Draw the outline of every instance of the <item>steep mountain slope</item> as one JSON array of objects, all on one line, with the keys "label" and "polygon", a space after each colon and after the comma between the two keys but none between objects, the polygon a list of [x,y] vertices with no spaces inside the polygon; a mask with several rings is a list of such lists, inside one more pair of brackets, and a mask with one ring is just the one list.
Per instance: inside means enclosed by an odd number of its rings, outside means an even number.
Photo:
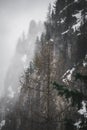
[{"label": "steep mountain slope", "polygon": [[[8,129],[16,130],[38,130],[44,130],[42,129],[49,130],[76,130],[75,125],[79,129],[77,125],[79,122],[74,123],[76,120],[81,119],[77,112],[79,106],[71,106],[72,99],[67,100],[66,96],[60,95],[62,96],[58,95],[58,91],[54,87],[53,82],[61,83],[62,85],[66,85],[70,90],[70,92],[75,89],[79,92],[81,91],[83,95],[87,95],[87,81],[83,82],[82,80],[78,80],[78,76],[82,76],[87,75],[87,39],[86,35],[87,31],[87,4],[87,0],[57,0],[52,11],[51,6],[50,4],[48,9],[47,19],[45,23],[45,31],[40,38],[37,38],[36,43],[35,54],[33,62],[28,67],[24,73],[23,77],[21,81],[21,86],[19,98],[12,109],[11,107],[9,112],[4,117],[5,121],[1,119],[2,130],[10,130]],[[22,61],[15,67],[21,66],[23,69],[22,62],[24,63],[29,55],[29,50],[25,49],[28,47],[27,42],[25,42],[27,46],[21,46],[22,42],[19,41],[17,48],[17,53],[18,61]],[[30,37],[34,36],[32,31],[30,30],[30,34],[28,39],[33,39]],[[30,26],[35,28],[35,24],[33,22]],[[86,107],[85,103],[83,100],[82,105]],[[79,113],[84,115],[80,108]],[[62,94],[61,90],[62,86],[60,86],[60,93]],[[15,57],[15,63],[17,60]],[[65,89],[65,90],[67,94],[67,89]],[[37,31],[33,30],[35,33]],[[77,75],[80,73],[82,75]],[[75,79],[76,74],[77,79]],[[8,89],[11,91],[11,88]],[[86,114],[87,112],[85,107]],[[68,121],[68,125],[66,125],[67,123]],[[74,100],[77,101],[77,99]],[[87,126],[87,121],[86,124]]]},{"label": "steep mountain slope", "polygon": [[[54,10],[52,12],[52,17],[50,21],[50,25],[48,22],[49,28],[47,28],[49,35],[49,39],[53,39],[55,45],[54,46],[56,55],[59,60],[58,66],[64,67],[59,70],[63,69],[64,71],[57,73],[61,76],[58,77],[61,77],[64,72],[65,71],[69,68],[67,67],[73,67],[74,64],[76,64],[82,60],[85,56],[87,52],[87,43],[86,45],[87,39],[86,35],[87,33],[87,1],[85,0],[77,0],[79,1],[71,0],[70,1],[66,0],[62,1],[60,0],[55,2],[57,3],[54,6]],[[62,58],[62,62],[60,62],[61,60]],[[51,34],[50,32],[51,30]]]}]

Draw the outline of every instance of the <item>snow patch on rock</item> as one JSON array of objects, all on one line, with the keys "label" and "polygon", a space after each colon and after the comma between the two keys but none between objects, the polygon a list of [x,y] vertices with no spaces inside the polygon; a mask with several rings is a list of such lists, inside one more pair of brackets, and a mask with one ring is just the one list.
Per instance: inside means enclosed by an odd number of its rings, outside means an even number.
[{"label": "snow patch on rock", "polygon": [[1,130],[3,126],[4,126],[6,121],[4,120],[2,120],[0,124],[0,130]]},{"label": "snow patch on rock", "polygon": [[86,53],[85,59],[83,61],[83,67],[87,67],[87,55]]},{"label": "snow patch on rock", "polygon": [[82,10],[81,10],[79,11],[78,12],[78,13],[71,15],[74,17],[76,17],[78,23],[79,20],[81,20],[81,16]]},{"label": "snow patch on rock", "polygon": [[68,82],[70,82],[72,78],[72,75],[75,70],[74,66],[70,71],[70,69],[66,71],[66,72],[62,77],[62,81],[68,85]]},{"label": "snow patch on rock", "polygon": [[87,106],[85,101],[82,101],[82,108],[77,112],[80,113],[82,116],[83,114],[86,119],[87,117],[87,111],[86,106]]},{"label": "snow patch on rock", "polygon": [[73,1],[77,3],[78,1],[79,0],[75,0]]},{"label": "snow patch on rock", "polygon": [[75,125],[78,130],[81,126],[80,127],[81,122],[80,120],[74,124],[74,127]]},{"label": "snow patch on rock", "polygon": [[79,22],[73,25],[72,28],[74,31],[75,32],[77,30],[79,30],[81,24],[80,20]]},{"label": "snow patch on rock", "polygon": [[62,17],[60,23],[63,24],[65,22],[66,16],[63,20]]},{"label": "snow patch on rock", "polygon": [[87,62],[83,61],[83,67],[86,67],[87,66]]},{"label": "snow patch on rock", "polygon": [[74,31],[74,33],[77,29],[78,31],[80,27],[82,22],[83,22],[82,19],[83,21],[82,16],[82,10],[79,11],[75,14],[72,15],[72,17],[75,17],[77,19],[76,22],[72,27],[72,28]]},{"label": "snow patch on rock", "polygon": [[51,37],[50,42],[54,42],[54,41]]},{"label": "snow patch on rock", "polygon": [[69,32],[69,29],[67,30],[66,31],[61,33],[63,35]]}]

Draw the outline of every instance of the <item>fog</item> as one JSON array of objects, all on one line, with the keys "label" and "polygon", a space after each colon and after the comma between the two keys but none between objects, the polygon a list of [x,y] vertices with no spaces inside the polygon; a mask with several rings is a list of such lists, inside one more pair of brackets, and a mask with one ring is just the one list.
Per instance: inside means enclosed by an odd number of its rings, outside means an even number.
[{"label": "fog", "polygon": [[3,90],[4,84],[4,80],[6,72],[8,67],[11,62],[12,56],[14,55],[15,49],[19,35],[20,37],[23,31],[26,33],[27,33],[29,24],[29,22],[31,19],[35,19],[37,21],[42,20],[40,21],[44,21],[46,17],[47,10],[48,8],[49,2],[53,3],[53,0],[43,0],[45,1],[39,0],[0,0],[0,89]]}]

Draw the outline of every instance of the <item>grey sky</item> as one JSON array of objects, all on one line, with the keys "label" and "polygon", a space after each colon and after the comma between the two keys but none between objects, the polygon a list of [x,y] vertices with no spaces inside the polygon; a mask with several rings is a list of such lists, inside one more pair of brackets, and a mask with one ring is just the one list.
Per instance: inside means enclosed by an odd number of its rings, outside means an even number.
[{"label": "grey sky", "polygon": [[31,19],[35,19],[37,21],[41,20],[43,21],[46,17],[47,10],[48,8],[49,2],[52,2],[56,0],[0,0],[0,84],[2,87],[3,83],[3,78],[7,68],[14,53],[14,49],[16,45],[18,37],[22,34],[23,30],[27,33],[29,24],[29,22]]}]

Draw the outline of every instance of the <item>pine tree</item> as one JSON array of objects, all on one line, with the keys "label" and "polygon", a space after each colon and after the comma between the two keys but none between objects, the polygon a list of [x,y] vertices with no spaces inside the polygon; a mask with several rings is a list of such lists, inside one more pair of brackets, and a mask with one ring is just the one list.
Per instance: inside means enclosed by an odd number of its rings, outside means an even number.
[{"label": "pine tree", "polygon": [[[68,100],[70,100],[70,97],[72,99],[71,102],[71,107],[74,106],[74,107],[78,107],[77,111],[78,110],[81,109],[82,105],[83,100],[84,101],[87,101],[87,94],[86,96],[83,92],[79,92],[79,91],[75,89],[73,90],[67,87],[68,86],[61,85],[55,82],[53,83],[54,85],[54,89],[55,87],[58,91],[58,95],[62,96],[66,96],[64,97]],[[86,130],[87,128],[87,118],[84,114],[83,116],[80,116],[81,123],[80,124],[79,130]],[[73,129],[75,129],[74,125],[75,123],[73,122],[76,122],[71,119],[67,120],[67,117],[65,120],[66,124],[65,122],[66,130],[69,129],[75,130]],[[86,82],[87,84],[87,75],[82,75],[79,73],[77,73],[75,77],[75,80],[80,80],[82,82]]]}]

